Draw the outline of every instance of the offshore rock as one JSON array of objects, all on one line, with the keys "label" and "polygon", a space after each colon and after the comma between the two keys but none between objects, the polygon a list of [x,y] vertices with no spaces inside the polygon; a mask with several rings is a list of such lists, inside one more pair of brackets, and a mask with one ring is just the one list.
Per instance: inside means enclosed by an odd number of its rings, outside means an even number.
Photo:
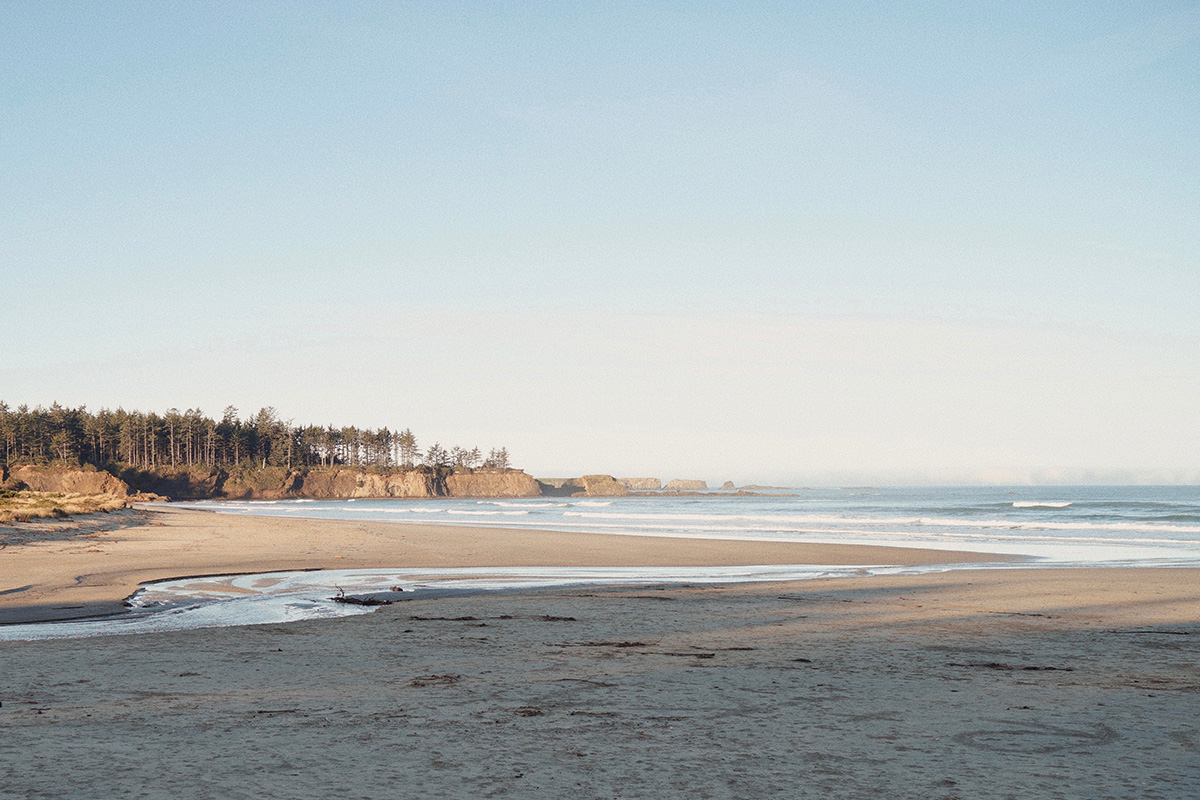
[{"label": "offshore rock", "polygon": [[572,478],[541,478],[537,480],[541,495],[559,497],[586,496],[624,496],[629,494],[629,490],[624,483],[618,481],[610,475],[595,474]]},{"label": "offshore rock", "polygon": [[664,489],[668,491],[686,491],[707,490],[708,488],[706,481],[702,480],[674,479],[667,483]]},{"label": "offshore rock", "polygon": [[582,475],[578,480],[583,489],[578,495],[593,497],[594,496],[624,496],[629,494],[629,489],[624,484],[617,481],[610,475]]},{"label": "offshore rock", "polygon": [[662,483],[659,478],[645,477],[640,478],[620,478],[616,480],[631,490],[644,491],[656,491],[662,489]]}]

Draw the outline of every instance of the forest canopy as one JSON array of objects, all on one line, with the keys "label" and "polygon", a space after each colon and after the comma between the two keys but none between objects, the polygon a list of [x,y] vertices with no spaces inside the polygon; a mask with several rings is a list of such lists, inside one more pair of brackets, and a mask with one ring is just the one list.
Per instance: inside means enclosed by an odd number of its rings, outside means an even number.
[{"label": "forest canopy", "polygon": [[331,426],[299,426],[281,418],[273,407],[262,408],[250,418],[240,419],[236,407],[226,406],[219,420],[206,416],[200,409],[168,409],[164,414],[102,409],[93,413],[82,406],[73,409],[54,403],[48,408],[22,405],[13,409],[0,400],[0,459],[7,464],[60,462],[100,466],[119,464],[143,469],[190,466],[311,467],[344,465],[400,468],[429,467],[510,467],[507,448],[492,449],[485,458],[479,448],[445,447],[436,442],[422,452],[412,431]]}]

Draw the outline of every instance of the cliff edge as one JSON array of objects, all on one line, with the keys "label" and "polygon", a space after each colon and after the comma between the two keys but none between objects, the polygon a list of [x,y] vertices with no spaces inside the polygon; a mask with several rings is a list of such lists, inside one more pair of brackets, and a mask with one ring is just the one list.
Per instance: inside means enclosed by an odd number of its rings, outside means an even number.
[{"label": "cliff edge", "polygon": [[135,491],[141,498],[156,497],[174,500],[220,499],[279,499],[296,498],[319,499],[471,497],[485,498],[541,496],[540,485],[520,469],[439,469],[419,468],[389,472],[380,472],[346,468],[291,470],[281,467],[227,470],[204,467],[119,470],[120,478],[107,471],[55,466],[17,466],[8,471],[8,477],[36,491],[128,497]]},{"label": "cliff edge", "polygon": [[106,471],[36,466],[16,466],[9,473],[9,480],[23,482],[31,491],[89,495],[109,495],[122,498],[129,494],[129,485]]}]

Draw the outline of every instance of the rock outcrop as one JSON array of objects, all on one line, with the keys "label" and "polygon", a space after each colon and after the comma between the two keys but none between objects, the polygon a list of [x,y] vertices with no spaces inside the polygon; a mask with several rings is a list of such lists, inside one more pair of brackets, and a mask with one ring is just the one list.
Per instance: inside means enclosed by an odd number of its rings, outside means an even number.
[{"label": "rock outcrop", "polygon": [[662,481],[658,478],[644,477],[642,478],[620,478],[616,480],[631,490],[642,491],[656,491],[662,489]]},{"label": "rock outcrop", "polygon": [[[512,469],[470,469],[436,470],[421,468],[391,472],[379,472],[348,468],[290,470],[282,467],[226,470],[206,467],[122,470],[120,479],[106,471],[43,466],[18,466],[1,476],[36,491],[82,494],[107,494],[122,497],[132,495],[136,500],[245,499],[309,498],[314,499],[474,497],[535,497],[541,494],[539,484],[523,471]],[[585,491],[581,485],[572,491]]]},{"label": "rock outcrop", "polygon": [[126,483],[107,472],[55,467],[27,466],[19,466],[11,469],[10,480],[21,482],[34,491],[90,495],[111,495],[117,497],[126,497],[130,490]]},{"label": "rock outcrop", "polygon": [[619,482],[610,475],[593,474],[574,478],[542,478],[537,480],[541,495],[549,496],[624,496],[629,494],[629,490],[623,483]]},{"label": "rock outcrop", "polygon": [[228,477],[227,473],[219,469],[204,467],[180,467],[142,470],[132,468],[121,471],[120,476],[132,489],[145,494],[162,496],[177,500],[204,499],[222,496],[223,485]]},{"label": "rock outcrop", "polygon": [[630,490],[623,484],[618,482],[610,475],[585,475],[578,479],[583,488],[582,496],[626,496]]},{"label": "rock outcrop", "polygon": [[127,499],[129,503],[138,502],[144,503],[153,502],[168,502],[170,498],[156,494],[138,491],[129,495]]},{"label": "rock outcrop", "polygon": [[729,490],[734,490],[737,488],[732,481],[727,480],[720,486],[720,490],[731,491]]},{"label": "rock outcrop", "polygon": [[684,491],[707,490],[708,488],[706,481],[702,480],[674,479],[667,483],[664,489],[667,491]]},{"label": "rock outcrop", "polygon": [[383,498],[425,498],[443,495],[439,490],[439,482],[432,472],[415,470],[385,474],[370,473],[352,469],[336,469],[306,472],[294,471],[288,474],[283,483],[275,490],[259,490],[247,496],[256,498],[283,497],[299,497],[315,499]]},{"label": "rock outcrop", "polygon": [[464,471],[456,470],[445,478],[446,497],[476,497],[481,498],[504,497],[536,497],[542,495],[537,481],[523,471],[508,469],[482,469],[484,470]]},{"label": "rock outcrop", "polygon": [[428,469],[415,469],[392,473],[367,472],[350,468],[328,470],[290,471],[271,486],[254,485],[231,479],[225,483],[223,496],[250,499],[306,498],[315,499],[388,498],[410,499],[440,497],[531,497],[540,495],[537,482],[523,471],[506,469],[436,471]]},{"label": "rock outcrop", "polygon": [[538,486],[541,496],[562,497],[568,497],[578,491],[582,491],[582,485],[574,478],[536,478]]}]

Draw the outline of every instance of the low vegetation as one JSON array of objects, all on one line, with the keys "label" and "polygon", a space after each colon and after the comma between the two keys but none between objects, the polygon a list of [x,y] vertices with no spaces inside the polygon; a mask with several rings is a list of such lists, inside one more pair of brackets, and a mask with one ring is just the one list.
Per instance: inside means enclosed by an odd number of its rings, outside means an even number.
[{"label": "low vegetation", "polygon": [[39,518],[61,518],[73,515],[112,511],[124,508],[126,504],[125,498],[111,495],[88,495],[12,489],[4,490],[0,489],[0,523],[23,522]]}]

